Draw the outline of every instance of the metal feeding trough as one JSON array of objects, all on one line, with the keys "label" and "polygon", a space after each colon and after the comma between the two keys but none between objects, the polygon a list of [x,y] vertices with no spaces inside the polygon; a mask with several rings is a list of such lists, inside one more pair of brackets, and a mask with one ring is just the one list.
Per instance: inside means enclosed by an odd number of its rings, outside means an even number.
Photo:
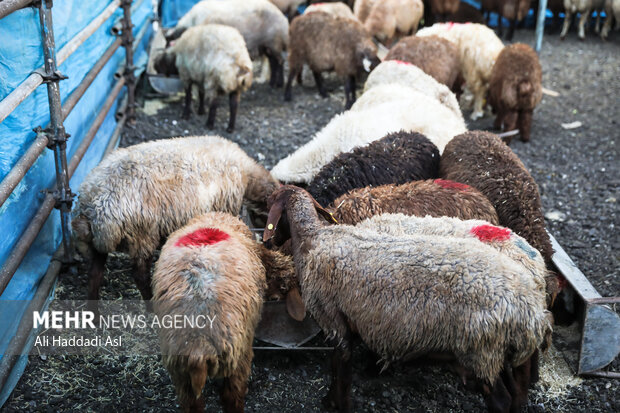
[{"label": "metal feeding trough", "polygon": [[271,301],[264,304],[261,320],[255,333],[255,338],[268,343],[287,349],[297,348],[308,342],[320,332],[320,328],[312,318],[308,314],[303,321],[296,321],[288,315],[285,301]]},{"label": "metal feeding trough", "polygon": [[176,77],[168,77],[156,73],[154,69],[154,60],[157,55],[164,50],[166,43],[162,30],[160,28],[156,30],[151,43],[149,51],[149,58],[147,63],[146,74],[152,88],[159,93],[170,95],[178,93],[183,90],[182,82]]},{"label": "metal feeding trough", "polygon": [[613,378],[620,378],[620,372],[604,372],[600,370],[612,362],[620,352],[620,316],[606,305],[611,304],[620,304],[620,297],[602,297],[566,253],[551,234],[549,234],[555,253],[552,258],[553,263],[583,301],[585,306],[584,310],[577,370],[578,375],[589,375]]}]

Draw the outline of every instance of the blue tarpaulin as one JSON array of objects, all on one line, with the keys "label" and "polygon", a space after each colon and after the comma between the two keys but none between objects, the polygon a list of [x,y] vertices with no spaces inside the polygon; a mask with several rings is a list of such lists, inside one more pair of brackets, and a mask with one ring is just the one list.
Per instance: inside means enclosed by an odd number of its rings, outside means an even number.
[{"label": "blue tarpaulin", "polygon": [[[29,7],[17,11],[0,20],[0,100],[4,99],[36,69],[43,66],[43,51],[38,9]],[[52,255],[60,243],[61,236],[59,212],[53,211],[16,273],[1,296],[0,300],[24,300],[22,308],[0,318],[0,356],[15,333],[28,300],[32,298],[49,264]],[[53,152],[46,149],[0,209],[0,264],[4,262],[43,201],[43,190],[52,188],[55,181]],[[12,112],[0,125],[0,179],[3,179],[36,137],[32,128],[49,125],[49,106],[46,86],[42,84]],[[64,123],[65,129],[71,136],[67,143],[67,159],[70,159],[97,115],[115,82],[114,74],[125,61],[125,49],[120,47],[98,75]],[[58,68],[69,79],[59,82],[62,101],[68,97],[99,58],[116,39],[110,30],[123,16],[120,8]],[[52,12],[56,51],[60,49],[104,10],[113,0],[66,0],[54,2]],[[70,182],[71,189],[75,192],[86,174],[100,161],[116,123],[114,115],[123,92],[108,114]],[[145,67],[147,59],[147,45],[152,33],[151,24],[153,13],[151,0],[135,0],[131,10],[135,37],[145,24],[150,26],[136,50],[134,61],[137,74]],[[23,357],[16,366],[5,388],[0,389],[0,407],[4,402],[24,369],[27,359]]]}]

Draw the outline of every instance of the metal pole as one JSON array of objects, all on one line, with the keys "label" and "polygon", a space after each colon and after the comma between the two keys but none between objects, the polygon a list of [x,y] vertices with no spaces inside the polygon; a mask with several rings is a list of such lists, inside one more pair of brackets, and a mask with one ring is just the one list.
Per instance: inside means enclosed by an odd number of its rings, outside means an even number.
[{"label": "metal pole", "polygon": [[540,0],[539,3],[537,20],[536,25],[536,30],[535,34],[536,40],[535,48],[536,52],[540,52],[542,45],[542,41],[544,32],[546,12],[547,4],[547,0]]},{"label": "metal pole", "polygon": [[65,259],[69,262],[72,255],[72,242],[70,222],[70,214],[73,195],[70,189],[66,153],[66,141],[68,137],[63,126],[61,102],[59,87],[59,82],[64,77],[57,71],[55,47],[51,9],[53,5],[52,0],[40,0],[38,4],[43,43],[45,74],[45,79],[47,86],[50,115],[49,137],[50,142],[49,146],[54,152],[56,179],[56,191],[55,196],[61,216],[61,224]]},{"label": "metal pole", "polygon": [[0,19],[5,17],[13,12],[26,6],[32,2],[32,0],[4,0],[0,2]]},{"label": "metal pole", "polygon": [[[142,28],[135,37],[133,47],[134,55],[138,47],[141,43],[152,21],[150,18],[147,23],[144,24]],[[119,68],[114,74],[114,78],[118,79],[124,76],[125,68],[125,64],[122,64]]]},{"label": "metal pole", "polygon": [[0,183],[0,206],[2,206],[9,197],[15,188],[24,177],[29,169],[34,163],[45,149],[49,142],[47,136],[44,134],[38,134],[35,140],[14,166]]},{"label": "metal pole", "polygon": [[126,53],[126,59],[124,76],[127,87],[127,96],[128,100],[126,112],[126,120],[130,123],[135,122],[135,92],[136,80],[134,72],[133,49],[133,43],[134,39],[132,30],[133,26],[131,19],[131,8],[132,0],[121,0],[121,6],[123,10],[122,29],[122,43]]}]

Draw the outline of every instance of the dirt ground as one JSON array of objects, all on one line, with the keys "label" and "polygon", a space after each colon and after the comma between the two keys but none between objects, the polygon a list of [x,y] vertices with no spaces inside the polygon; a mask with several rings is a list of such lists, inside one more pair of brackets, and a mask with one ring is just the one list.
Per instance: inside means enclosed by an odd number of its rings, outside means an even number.
[{"label": "dirt ground", "polygon": [[[603,296],[620,296],[620,236],[618,216],[618,201],[620,194],[620,158],[617,151],[620,131],[620,34],[616,32],[606,44],[591,34],[581,43],[573,31],[566,41],[560,42],[557,35],[546,37],[541,55],[544,87],[560,93],[558,97],[545,96],[534,116],[531,143],[513,142],[511,146],[530,170],[540,187],[548,228]],[[221,102],[214,132],[205,130],[206,118],[195,116],[187,121],[181,119],[181,97],[142,100],[136,125],[124,127],[121,145],[126,146],[149,140],[178,136],[215,133],[231,139],[268,168],[305,142],[343,108],[344,94],[342,84],[334,79],[328,80],[329,98],[320,99],[310,75],[306,73],[303,87],[294,86],[292,104],[283,102],[281,90],[272,90],[266,85],[255,85],[242,97],[236,131],[229,135],[225,131],[228,114],[226,101]],[[170,380],[158,357],[86,357],[70,356],[41,358],[34,355],[3,411],[177,411],[178,407]],[[364,372],[364,352],[355,352],[353,390],[355,412],[462,412],[486,410],[481,396],[466,389],[457,377],[445,368],[433,366],[416,367],[397,365],[377,377]],[[328,353],[301,351],[257,351],[246,401],[247,412],[319,412],[329,383]],[[554,350],[543,359],[543,380],[531,391],[526,409],[531,412],[620,412],[620,388],[618,380],[572,378],[560,353]],[[108,264],[102,299],[140,298],[128,274],[129,262],[123,255],[114,255]],[[61,273],[56,292],[58,298],[86,298],[86,277],[82,269],[77,276]],[[205,389],[209,413],[220,411],[215,383]],[[533,31],[516,32],[516,41],[533,44]],[[470,129],[490,129],[492,117],[485,118],[469,125]],[[579,128],[566,130],[561,123],[582,122]],[[323,345],[322,339],[317,337],[315,345]],[[561,348],[561,338],[553,338]],[[617,360],[612,367],[620,371]]]}]

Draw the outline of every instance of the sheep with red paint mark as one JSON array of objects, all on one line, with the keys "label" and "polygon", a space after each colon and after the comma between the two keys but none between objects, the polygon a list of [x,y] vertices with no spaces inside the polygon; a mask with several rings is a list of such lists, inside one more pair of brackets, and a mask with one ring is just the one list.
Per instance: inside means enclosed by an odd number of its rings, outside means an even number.
[{"label": "sheep with red paint mark", "polygon": [[[368,347],[388,362],[438,352],[450,357],[482,383],[488,406],[492,411],[518,411],[527,399],[527,392],[532,378],[531,369],[536,367],[537,351],[549,344],[552,330],[549,314],[545,309],[545,297],[526,267],[476,237],[432,236],[422,233],[393,235],[369,223],[365,225],[329,225],[323,218],[332,221],[333,217],[304,190],[293,186],[282,186],[270,198],[271,207],[263,240],[273,239],[276,244],[291,240],[296,272],[301,285],[304,304],[327,336],[334,339],[335,346],[331,387],[325,399],[327,406],[348,412],[353,410],[351,391],[354,336],[359,336]],[[426,218],[437,221],[432,226],[440,225],[444,218]]]},{"label": "sheep with red paint mark", "polygon": [[[172,328],[163,328],[159,330],[162,361],[169,373],[177,394],[181,407],[185,411],[203,411],[205,406],[202,391],[208,378],[224,378],[221,394],[221,401],[224,412],[238,412],[243,410],[253,355],[252,344],[254,333],[260,317],[265,292],[269,282],[281,282],[279,278],[288,278],[287,283],[295,276],[292,261],[278,253],[267,250],[255,240],[250,230],[241,220],[227,213],[208,213],[192,220],[184,227],[172,233],[163,247],[153,275],[153,309],[160,319],[166,316],[180,316],[192,319],[208,315],[211,322],[203,323],[203,327],[178,329]],[[263,264],[279,260],[282,265],[277,275]]]},{"label": "sheep with red paint mark", "polygon": [[355,189],[335,199],[328,209],[333,212],[335,218],[340,223],[353,225],[373,216],[389,213],[395,214],[399,213],[412,216],[453,217],[467,220],[472,219],[484,220],[494,224],[498,224],[498,217],[493,206],[484,195],[472,187],[455,182],[438,179],[408,182],[400,185],[389,184],[380,186]]},{"label": "sheep with red paint mark", "polygon": [[98,300],[107,254],[117,251],[128,253],[134,264],[133,275],[143,298],[147,300],[151,298],[150,265],[153,254],[167,235],[184,225],[195,216],[212,211],[220,211],[238,214],[243,204],[247,206],[252,216],[266,215],[266,199],[280,185],[265,168],[255,162],[236,144],[218,136],[199,136],[152,141],[114,151],[89,173],[79,188],[78,206],[72,223],[78,251],[86,261],[90,261],[88,295],[88,300]]},{"label": "sheep with red paint mark", "polygon": [[[477,189],[489,199],[497,211],[500,225],[507,227],[525,239],[529,244],[540,252],[546,264],[550,267],[553,250],[545,225],[540,195],[537,184],[515,153],[498,137],[490,132],[478,131],[470,131],[454,138],[445,148],[440,161],[440,174],[443,178],[460,182],[470,185]],[[547,293],[553,299],[559,291],[559,280],[555,277],[547,277]]]}]

